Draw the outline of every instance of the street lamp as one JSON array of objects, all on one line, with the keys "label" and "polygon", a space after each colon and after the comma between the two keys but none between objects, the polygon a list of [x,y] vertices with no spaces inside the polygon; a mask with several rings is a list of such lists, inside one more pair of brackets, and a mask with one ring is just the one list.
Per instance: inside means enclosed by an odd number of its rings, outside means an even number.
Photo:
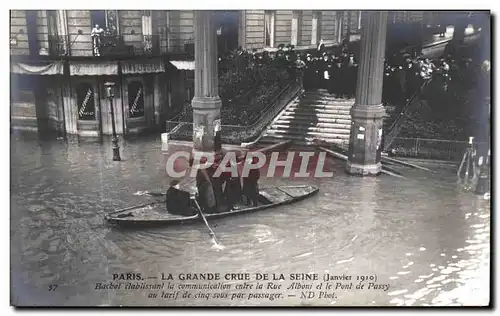
[{"label": "street lamp", "polygon": [[118,138],[116,134],[115,122],[114,107],[113,101],[115,94],[114,90],[115,86],[115,82],[106,82],[105,85],[106,89],[107,97],[109,100],[111,110],[112,124],[112,141],[113,157],[113,161],[121,161],[118,142]]}]

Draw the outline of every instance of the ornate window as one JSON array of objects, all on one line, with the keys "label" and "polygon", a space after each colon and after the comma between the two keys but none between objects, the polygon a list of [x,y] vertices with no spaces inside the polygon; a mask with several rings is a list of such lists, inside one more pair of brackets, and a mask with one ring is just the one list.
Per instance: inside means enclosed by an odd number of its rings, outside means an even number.
[{"label": "ornate window", "polygon": [[144,89],[142,83],[139,81],[133,81],[128,84],[128,92],[129,114],[129,118],[144,117]]},{"label": "ornate window", "polygon": [[94,92],[91,84],[87,83],[81,83],[76,87],[77,100],[78,112],[78,116],[80,120],[95,120],[95,105]]}]

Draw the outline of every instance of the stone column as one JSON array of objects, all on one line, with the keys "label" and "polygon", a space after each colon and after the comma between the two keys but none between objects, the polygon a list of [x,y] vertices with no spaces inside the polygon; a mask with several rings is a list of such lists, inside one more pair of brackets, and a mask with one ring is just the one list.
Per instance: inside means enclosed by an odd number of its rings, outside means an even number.
[{"label": "stone column", "polygon": [[346,171],[351,174],[360,175],[378,175],[381,171],[381,164],[380,160],[383,118],[385,110],[382,104],[383,67],[385,52],[387,21],[387,11],[382,11],[365,12],[368,16],[362,29],[360,62],[358,74],[355,104],[351,109],[352,122],[351,126],[348,159],[346,165]]},{"label": "stone column", "polygon": [[221,148],[217,148],[215,138],[216,133],[220,126],[220,111],[222,104],[221,100],[218,94],[219,90],[218,85],[218,71],[217,42],[215,22],[212,11],[200,10],[196,10],[194,27],[195,39],[195,90],[194,97],[192,101],[193,115],[193,152],[201,154],[219,152]]}]

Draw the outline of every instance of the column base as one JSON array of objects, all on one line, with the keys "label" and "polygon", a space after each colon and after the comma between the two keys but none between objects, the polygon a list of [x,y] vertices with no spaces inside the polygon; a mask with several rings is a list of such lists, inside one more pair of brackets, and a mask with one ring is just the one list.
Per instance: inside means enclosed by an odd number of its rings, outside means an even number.
[{"label": "column base", "polygon": [[353,163],[347,160],[346,164],[345,169],[347,173],[352,175],[369,176],[376,176],[380,174],[382,170],[382,166],[380,162],[379,162],[375,164],[361,164]]},{"label": "column base", "polygon": [[382,105],[364,106],[355,106],[351,110],[352,124],[351,122],[350,139],[348,157],[345,168],[349,174],[358,175],[378,175],[381,171],[381,145],[382,135],[383,117],[385,110]]},{"label": "column base", "polygon": [[195,96],[192,101],[193,115],[193,144],[194,150],[201,152],[213,152],[220,151],[220,145],[217,139],[216,135],[218,131],[220,132],[221,123],[220,118],[220,109],[222,105],[221,99],[218,97],[197,97]]}]

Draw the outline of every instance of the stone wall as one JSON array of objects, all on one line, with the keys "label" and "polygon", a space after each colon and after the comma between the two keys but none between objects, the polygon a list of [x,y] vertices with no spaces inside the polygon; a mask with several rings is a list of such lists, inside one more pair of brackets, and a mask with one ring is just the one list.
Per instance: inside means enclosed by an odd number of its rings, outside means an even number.
[{"label": "stone wall", "polygon": [[264,40],[265,24],[264,26],[265,17],[264,19],[265,11],[263,10],[246,10],[245,19],[245,33],[246,37],[245,42],[245,48],[248,50],[256,49],[260,49],[264,47]]},{"label": "stone wall", "polygon": [[169,11],[169,33],[168,33],[170,45],[169,46],[169,52],[185,52],[185,44],[193,42],[194,38],[194,12],[191,10],[180,10],[178,11]]},{"label": "stone wall", "polygon": [[29,46],[27,28],[26,13],[22,10],[10,10],[10,47],[11,55],[29,55]]},{"label": "stone wall", "polygon": [[134,46],[135,49],[139,51],[143,49],[143,44],[142,21],[142,15],[143,15],[141,10],[118,10],[119,19],[118,17],[119,25],[119,29],[122,36],[124,42],[128,45]]},{"label": "stone wall", "polygon": [[[71,56],[93,56],[93,48],[91,34],[92,27],[91,23],[90,12],[89,10],[66,10],[67,17],[68,29]],[[81,30],[81,35],[77,34]]]}]

